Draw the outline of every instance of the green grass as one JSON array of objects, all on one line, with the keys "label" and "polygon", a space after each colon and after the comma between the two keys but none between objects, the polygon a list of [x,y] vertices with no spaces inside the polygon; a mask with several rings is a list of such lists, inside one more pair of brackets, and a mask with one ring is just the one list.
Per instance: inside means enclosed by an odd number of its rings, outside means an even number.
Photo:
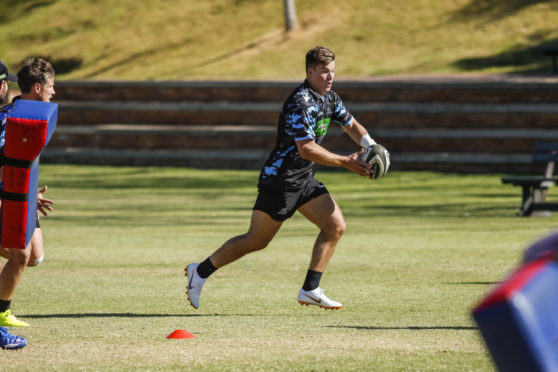
[{"label": "green grass", "polygon": [[558,4],[551,0],[520,0],[512,1],[490,0],[345,0],[312,0],[296,1],[300,31],[287,35],[284,31],[282,0],[216,0],[142,1],[141,5],[132,0],[109,1],[34,0],[24,1],[6,0],[2,3],[11,13],[0,16],[0,58],[16,71],[27,56],[47,56],[56,66],[58,79],[154,80],[303,78],[304,74],[304,53],[316,45],[329,45],[337,54],[337,74],[338,78],[365,77],[388,74],[414,74],[540,72],[550,73],[550,59],[532,51],[535,46],[558,45],[558,29],[553,25],[558,16]]},{"label": "green grass", "polygon": [[[463,176],[432,173],[394,172],[375,183],[346,172],[317,172],[318,179],[326,183],[343,210],[348,228],[321,283],[331,297],[345,304],[339,312],[299,306],[295,298],[303,280],[317,229],[298,214],[286,223],[270,246],[216,272],[205,286],[198,312],[186,304],[183,268],[189,262],[203,260],[227,238],[245,232],[255,196],[256,171],[201,170],[175,168],[127,168],[42,165],[40,183],[49,185],[48,195],[56,201],[55,213],[42,220],[47,254],[41,267],[27,269],[12,306],[14,313],[32,324],[31,328],[14,330],[30,340],[29,346],[17,352],[1,352],[2,369],[67,371],[80,370],[200,370],[205,371],[282,370],[375,370],[489,370],[493,368],[469,311],[489,290],[516,267],[525,245],[555,227],[557,218],[514,218],[520,200],[519,189],[501,185],[498,175]],[[169,340],[165,337],[176,329],[186,329],[196,337],[189,340]]]}]

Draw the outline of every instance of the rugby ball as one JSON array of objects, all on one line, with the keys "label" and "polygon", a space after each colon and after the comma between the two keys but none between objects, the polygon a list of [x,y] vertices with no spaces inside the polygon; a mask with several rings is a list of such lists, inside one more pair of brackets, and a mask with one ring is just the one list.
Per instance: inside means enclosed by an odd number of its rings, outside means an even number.
[{"label": "rugby ball", "polygon": [[371,165],[370,179],[378,179],[384,176],[387,172],[389,168],[390,162],[390,157],[389,153],[384,146],[378,144],[374,144],[363,151],[357,158],[362,161]]}]

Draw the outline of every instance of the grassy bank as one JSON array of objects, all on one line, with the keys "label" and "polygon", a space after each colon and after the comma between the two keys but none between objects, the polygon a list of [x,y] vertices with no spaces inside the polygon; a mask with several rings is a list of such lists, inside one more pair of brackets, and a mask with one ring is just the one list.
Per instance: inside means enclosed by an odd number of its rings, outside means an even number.
[{"label": "grassy bank", "polygon": [[306,50],[321,43],[332,48],[338,53],[338,77],[367,77],[385,74],[418,74],[522,72],[550,72],[550,60],[532,51],[532,47],[558,44],[558,31],[554,21],[558,16],[558,6],[551,0],[505,2],[493,0],[390,1],[380,0],[308,0],[296,2],[300,30],[287,36],[284,31],[282,2],[277,0],[142,1],[141,5],[133,0],[111,1],[30,0],[25,2],[7,1],[11,13],[0,16],[0,58],[15,70],[26,56],[45,56],[54,62],[60,79],[160,80],[300,78],[303,74],[303,57]]}]

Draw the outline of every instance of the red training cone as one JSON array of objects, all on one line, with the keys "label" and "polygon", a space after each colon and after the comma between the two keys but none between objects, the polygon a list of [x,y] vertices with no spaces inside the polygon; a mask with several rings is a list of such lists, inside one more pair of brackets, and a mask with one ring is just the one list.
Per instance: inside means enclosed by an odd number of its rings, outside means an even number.
[{"label": "red training cone", "polygon": [[194,338],[195,336],[185,330],[179,329],[174,331],[166,337],[169,339],[187,339]]}]

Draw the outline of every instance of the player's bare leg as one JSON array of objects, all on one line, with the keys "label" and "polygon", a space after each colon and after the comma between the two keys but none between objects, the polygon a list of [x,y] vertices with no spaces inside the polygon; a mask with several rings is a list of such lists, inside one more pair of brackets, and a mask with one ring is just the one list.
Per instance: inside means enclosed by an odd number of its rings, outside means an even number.
[{"label": "player's bare leg", "polygon": [[303,288],[299,291],[298,302],[304,305],[316,305],[326,309],[338,309],[342,307],[342,304],[332,300],[325,296],[323,289],[319,287],[319,281],[334,253],[338,243],[344,233],[346,226],[341,210],[333,199],[330,194],[324,194],[301,206],[298,211],[320,228],[320,232],[315,242],[313,249],[309,268],[306,280]]},{"label": "player's bare leg", "polygon": [[336,247],[344,232],[346,227],[343,215],[337,204],[333,199],[330,194],[324,194],[300,207],[298,211],[321,229],[315,243],[310,264],[310,269],[317,271],[324,272],[329,262],[335,251]]},{"label": "player's bare leg", "polygon": [[[258,210],[254,210],[252,214],[250,226],[247,233],[232,238],[227,241],[206,260],[202,264],[202,266],[211,266],[211,272],[237,260],[247,254],[265,248],[277,233],[282,223],[273,219],[267,214]],[[203,275],[198,269],[199,263],[190,263],[185,269],[185,273],[188,279],[187,290],[188,299],[191,305],[198,310],[199,307],[199,298],[205,281],[209,274]]]},{"label": "player's bare leg", "polygon": [[[42,261],[44,256],[43,239],[42,232],[40,228],[36,228],[30,243],[31,245],[31,250],[30,257],[26,266],[31,267],[38,266]],[[1,246],[0,247],[0,256],[9,260],[10,258],[10,250]],[[0,262],[0,270],[2,269],[2,265]]]},{"label": "player's bare leg", "polygon": [[24,249],[9,249],[10,253],[10,258],[5,265],[0,275],[0,300],[11,300],[30,256],[31,248],[29,244],[28,247]]},{"label": "player's bare leg", "polygon": [[272,219],[267,213],[257,210],[252,211],[251,223],[248,232],[244,234],[231,238],[210,256],[211,261],[216,268],[220,268],[239,259],[249,253],[263,249],[269,244],[283,223]]},{"label": "player's bare leg", "polygon": [[29,243],[25,249],[16,249],[14,248],[8,249],[10,257],[0,273],[0,326],[8,327],[21,326],[29,326],[26,322],[21,321],[11,314],[10,308],[10,304],[18,284],[29,259],[31,250],[31,243]]},{"label": "player's bare leg", "polygon": [[44,257],[44,252],[43,237],[41,227],[35,229],[34,233],[31,240],[31,251],[27,266],[30,267],[38,266],[42,261]]}]

